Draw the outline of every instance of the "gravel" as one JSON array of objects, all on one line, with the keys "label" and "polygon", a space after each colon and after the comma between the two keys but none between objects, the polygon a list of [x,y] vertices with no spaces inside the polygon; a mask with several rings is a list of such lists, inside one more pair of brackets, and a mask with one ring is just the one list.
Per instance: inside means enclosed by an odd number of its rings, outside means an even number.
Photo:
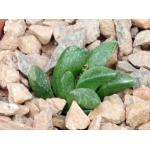
[{"label": "gravel", "polygon": [[[150,29],[150,19],[85,19],[13,19],[9,19],[5,21],[4,30],[3,28],[4,33],[0,41],[0,116],[0,129],[5,130],[54,130],[58,129],[62,130],[66,129],[75,130],[126,130],[130,129],[141,130],[150,130]],[[48,74],[51,81],[51,75],[58,60],[65,48],[74,45],[81,48],[86,48],[86,50],[91,52],[95,48],[105,41],[109,41],[115,39],[117,40],[119,45],[118,49],[107,65],[108,67],[125,72],[136,78],[137,84],[131,89],[105,97],[103,101],[95,108],[86,114],[74,100],[71,106],[67,111],[66,100],[58,97],[44,99],[36,97],[32,92],[27,77],[30,69],[33,64],[41,68],[44,72]]]}]

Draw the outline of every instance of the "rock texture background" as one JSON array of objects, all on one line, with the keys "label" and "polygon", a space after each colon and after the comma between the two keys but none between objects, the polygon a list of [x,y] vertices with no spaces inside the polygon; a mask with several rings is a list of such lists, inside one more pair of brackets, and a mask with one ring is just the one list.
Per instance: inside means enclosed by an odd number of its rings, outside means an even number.
[{"label": "rock texture background", "polygon": [[[0,38],[0,129],[42,129],[47,130],[70,129],[74,130],[78,129],[99,130],[130,130],[134,129],[143,130],[150,129],[150,19],[98,19],[58,19],[18,19],[14,20],[0,20],[1,24],[0,31],[1,40]],[[72,45],[75,45],[82,48],[86,48],[90,51],[105,41],[111,40],[115,39],[118,40],[119,46],[117,53],[113,56],[111,62],[107,65],[117,70],[121,70],[130,74],[137,79],[138,83],[133,89],[129,89],[120,93],[105,97],[103,102],[87,115],[82,110],[75,101],[73,103],[66,115],[66,116],[61,113],[64,108],[66,103],[65,99],[53,98],[45,100],[40,98],[36,98],[30,90],[27,75],[31,66],[36,65],[43,69],[47,74],[51,74],[52,70],[56,64],[59,57],[65,48]]]}]

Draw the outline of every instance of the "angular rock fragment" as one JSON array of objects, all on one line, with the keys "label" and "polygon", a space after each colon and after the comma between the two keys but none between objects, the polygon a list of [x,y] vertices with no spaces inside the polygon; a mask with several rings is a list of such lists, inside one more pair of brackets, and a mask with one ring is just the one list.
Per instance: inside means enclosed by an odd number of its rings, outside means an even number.
[{"label": "angular rock fragment", "polygon": [[140,32],[136,35],[133,45],[135,47],[140,45],[145,46],[146,46],[150,45],[150,30],[144,30]]},{"label": "angular rock fragment", "polygon": [[118,124],[124,121],[125,119],[125,112],[124,105],[122,101],[118,95],[115,94],[111,96],[106,96],[104,99],[103,103],[101,103],[101,113],[102,117],[111,122],[114,123]]},{"label": "angular rock fragment", "polygon": [[8,91],[9,93],[8,98],[10,102],[18,103],[19,104],[24,103],[24,102],[29,100],[32,99],[32,95],[29,91],[23,84],[17,83],[10,83],[7,85]]},{"label": "angular rock fragment", "polygon": [[37,37],[42,44],[48,44],[49,40],[50,41],[52,34],[52,28],[47,26],[39,25],[31,25],[29,28],[30,33],[31,33]]},{"label": "angular rock fragment", "polygon": [[25,20],[17,19],[15,20],[7,20],[5,24],[4,31],[5,32],[6,32],[3,37],[1,41],[0,42],[0,49],[5,50],[15,50],[17,48],[18,44],[18,37],[24,34],[26,29],[26,25],[24,21]]},{"label": "angular rock fragment", "polygon": [[0,50],[15,50],[18,46],[18,38],[16,34],[12,32],[6,32],[3,37],[1,41],[0,42]]},{"label": "angular rock fragment", "polygon": [[144,67],[148,69],[150,69],[150,52],[146,51],[139,51],[139,52],[132,54],[128,56],[128,59],[134,66],[139,67]]},{"label": "angular rock fragment", "polygon": [[150,28],[150,19],[132,19],[132,24],[136,26],[141,28],[146,29]]},{"label": "angular rock fragment", "polygon": [[78,21],[77,19],[76,25],[84,28],[85,29],[86,39],[86,43],[90,43],[96,40],[97,40],[97,39],[100,35],[100,29],[99,31],[100,24],[98,19],[79,19]]},{"label": "angular rock fragment", "polygon": [[71,106],[68,112],[67,113],[65,121],[66,128],[70,129],[70,130],[85,129],[87,128],[90,122],[89,118],[88,117],[78,105],[75,101],[73,101]]},{"label": "angular rock fragment", "polygon": [[130,126],[134,128],[138,127],[140,125],[145,123],[149,121],[150,117],[150,105],[148,103],[144,102],[137,102],[139,103],[131,104],[130,105],[126,107],[126,123]]},{"label": "angular rock fragment", "polygon": [[52,129],[53,128],[52,119],[52,114],[50,110],[48,109],[49,110],[44,110],[42,111],[38,114],[34,116],[33,126],[35,129],[42,130]]},{"label": "angular rock fragment", "polygon": [[1,63],[0,66],[0,85],[2,88],[6,88],[8,83],[10,83],[19,82],[20,78],[19,73],[16,69],[12,67]]},{"label": "angular rock fragment", "polygon": [[131,25],[131,21],[126,19],[117,19],[119,20],[114,20],[116,28],[116,29],[117,38],[119,43],[119,47],[120,53],[119,51],[120,56],[129,55],[132,51],[132,40],[130,31]]},{"label": "angular rock fragment", "polygon": [[108,38],[112,36],[115,36],[116,32],[115,34],[115,27],[114,23],[112,19],[100,19],[100,32],[104,37]]},{"label": "angular rock fragment", "polygon": [[41,44],[35,36],[31,35],[24,35],[26,36],[19,37],[18,40],[18,44],[19,48],[23,53],[28,54],[38,53],[39,55],[41,48]]},{"label": "angular rock fragment", "polygon": [[16,51],[15,53],[16,55],[18,68],[23,74],[27,76],[32,65],[27,55],[25,55],[21,52],[20,51]]},{"label": "angular rock fragment", "polygon": [[12,32],[18,37],[24,35],[24,34],[26,30],[26,24],[24,20],[22,19],[11,19],[13,20],[10,19],[5,22],[4,32]]},{"label": "angular rock fragment", "polygon": [[0,101],[0,113],[1,115],[10,116],[15,115],[19,109],[18,105],[12,103],[8,103],[6,102]]},{"label": "angular rock fragment", "polygon": [[64,108],[66,104],[66,100],[58,98],[49,98],[51,99],[46,99],[46,100],[49,104],[52,111],[53,115],[58,114],[60,114]]},{"label": "angular rock fragment", "polygon": [[84,29],[80,27],[80,28],[75,29],[69,32],[65,38],[63,39],[62,43],[66,44],[64,45],[68,47],[68,45],[71,46],[71,45],[75,45],[81,48],[84,47],[86,38],[85,35],[85,30]]},{"label": "angular rock fragment", "polygon": [[135,96],[147,101],[150,101],[150,88],[143,86],[134,90],[133,91],[133,96]]},{"label": "angular rock fragment", "polygon": [[[57,26],[55,26],[53,30],[53,34],[55,39],[57,42],[57,43],[61,43],[66,37],[66,35],[67,37],[69,33],[77,30],[83,29],[84,31],[86,30],[82,27],[75,25],[68,26],[64,25],[60,25],[62,26],[59,25]],[[71,38],[71,37],[72,36],[68,37]]]},{"label": "angular rock fragment", "polygon": [[131,73],[131,77],[132,75],[137,81],[136,87],[142,87],[140,86],[144,85],[148,87],[150,87],[150,71],[146,69],[141,67],[140,69],[136,70],[135,71]]},{"label": "angular rock fragment", "polygon": [[129,73],[130,73],[136,70],[137,69],[133,67],[128,61],[124,60],[122,61],[118,61],[117,64],[116,69],[122,71]]}]

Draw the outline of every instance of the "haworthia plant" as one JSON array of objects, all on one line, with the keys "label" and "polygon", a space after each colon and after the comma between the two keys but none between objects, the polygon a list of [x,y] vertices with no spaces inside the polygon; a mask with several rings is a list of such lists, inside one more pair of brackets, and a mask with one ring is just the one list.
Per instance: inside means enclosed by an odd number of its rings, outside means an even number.
[{"label": "haworthia plant", "polygon": [[101,101],[104,97],[121,91],[131,87],[135,84],[135,79],[128,75],[128,74],[105,67],[117,48],[117,41],[113,40],[114,41],[105,42],[103,43],[91,52],[88,52],[85,48],[82,49],[75,46],[71,46],[64,50],[59,59],[53,72],[52,81],[52,90],[51,87],[50,82],[46,74],[38,67],[34,66],[32,67],[28,76],[30,85],[32,89],[36,96],[44,98],[53,97],[53,91],[55,96],[66,99],[67,103],[67,109],[69,108],[73,100],[75,100],[85,112],[88,112],[96,107]]},{"label": "haworthia plant", "polygon": [[50,80],[49,80],[47,75],[45,74],[43,70],[36,66],[32,66],[29,72],[28,79],[29,79],[29,83],[35,95],[42,98],[49,98],[54,96],[51,88]]}]

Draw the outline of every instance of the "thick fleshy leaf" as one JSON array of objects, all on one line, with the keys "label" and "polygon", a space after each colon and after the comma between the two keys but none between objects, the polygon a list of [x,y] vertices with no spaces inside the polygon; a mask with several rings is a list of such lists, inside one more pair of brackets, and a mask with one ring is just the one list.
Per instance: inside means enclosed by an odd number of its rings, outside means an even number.
[{"label": "thick fleshy leaf", "polygon": [[59,92],[61,96],[62,97],[66,97],[67,96],[69,92],[73,90],[75,86],[75,80],[73,75],[70,71],[66,71],[68,72],[65,72],[61,79],[60,83],[62,83],[60,85],[61,87]]},{"label": "thick fleshy leaf", "polygon": [[118,45],[117,41],[114,40],[112,41],[105,42],[101,44],[92,51],[92,53],[87,62],[88,67],[91,68],[97,66],[105,66],[116,50]]},{"label": "thick fleshy leaf", "polygon": [[89,88],[95,90],[99,87],[114,79],[116,76],[116,72],[114,70],[101,66],[97,66],[99,67],[95,67],[88,69],[90,70],[87,70],[84,72],[83,73],[80,77],[80,78],[77,83],[76,88]]},{"label": "thick fleshy leaf", "polygon": [[49,80],[47,75],[43,72],[43,70],[36,66],[32,66],[29,72],[28,79],[29,79],[29,83],[35,95],[42,98],[49,98],[54,96],[51,88],[50,80]]},{"label": "thick fleshy leaf", "polygon": [[111,95],[113,94],[124,90],[130,88],[134,86],[135,82],[136,82],[134,78],[133,78],[129,75],[127,73],[119,72],[121,71],[117,71],[116,70],[117,74],[116,78],[112,81],[105,84],[99,89],[98,94],[101,98],[105,98],[103,97]]},{"label": "thick fleshy leaf", "polygon": [[95,91],[91,89],[85,88],[77,88],[79,89],[75,89],[69,93],[68,98],[67,96],[68,107],[70,106],[73,100],[74,100],[79,104],[82,109],[91,110],[89,109],[94,109],[101,101],[99,97]]}]

